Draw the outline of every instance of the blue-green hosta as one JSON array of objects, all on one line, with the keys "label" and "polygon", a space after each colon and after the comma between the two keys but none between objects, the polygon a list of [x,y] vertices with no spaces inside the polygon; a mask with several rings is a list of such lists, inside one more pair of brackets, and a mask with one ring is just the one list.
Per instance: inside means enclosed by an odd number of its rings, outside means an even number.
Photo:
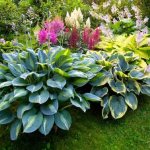
[{"label": "blue-green hosta", "polygon": [[93,78],[89,81],[92,86],[91,94],[93,94],[97,96],[101,99],[102,113],[103,118],[108,118],[109,113],[116,119],[120,118],[125,115],[126,112],[129,106],[133,110],[137,109],[138,103],[138,98],[137,98],[140,94],[144,94],[150,96],[150,73],[148,69],[147,71],[147,64],[141,59],[135,55],[131,52],[129,52],[123,55],[121,54],[116,53],[96,52],[88,52],[88,57],[94,59],[96,64],[102,68],[100,72]]},{"label": "blue-green hosta", "polygon": [[87,84],[91,78],[93,78],[96,74],[101,68],[96,65],[88,58],[81,54],[73,54],[68,50],[55,47],[48,54],[44,51],[40,50],[36,54],[33,50],[29,50],[19,53],[9,53],[3,54],[3,64],[0,64],[0,90],[1,88],[0,96],[0,124],[11,124],[10,136],[12,140],[16,140],[20,132],[29,133],[33,132],[37,130],[45,135],[49,134],[53,126],[55,125],[64,130],[69,130],[72,121],[70,113],[65,109],[72,105],[76,107],[81,108],[84,112],[91,107],[88,101],[100,101],[100,98],[96,96],[90,98],[88,94],[85,98],[81,93],[77,92],[79,88]]}]

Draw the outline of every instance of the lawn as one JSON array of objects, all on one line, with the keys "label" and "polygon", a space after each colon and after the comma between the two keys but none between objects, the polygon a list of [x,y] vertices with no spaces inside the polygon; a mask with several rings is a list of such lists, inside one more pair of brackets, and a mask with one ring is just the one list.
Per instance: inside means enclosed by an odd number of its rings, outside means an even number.
[{"label": "lawn", "polygon": [[24,135],[26,134],[20,136],[17,141],[11,143],[9,136],[9,132],[5,127],[1,127],[0,130],[1,134],[0,135],[0,143],[1,147],[0,150],[31,150],[29,149],[36,150],[132,150],[146,150],[150,149],[150,102],[149,97],[139,97],[139,106],[137,110],[133,112],[132,110],[129,110],[126,116],[119,120],[107,119],[109,120],[103,120],[101,116],[101,110],[97,105],[93,105],[91,110],[84,114],[78,110],[74,109],[71,111],[73,118],[73,123],[71,128],[69,132],[60,130],[55,134],[53,130],[50,135],[46,137],[42,136],[37,133],[30,135]]}]

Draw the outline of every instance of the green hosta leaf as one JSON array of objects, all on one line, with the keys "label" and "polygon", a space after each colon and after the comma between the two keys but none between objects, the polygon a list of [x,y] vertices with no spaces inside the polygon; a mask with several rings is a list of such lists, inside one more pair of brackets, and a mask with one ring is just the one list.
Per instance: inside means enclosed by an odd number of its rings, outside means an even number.
[{"label": "green hosta leaf", "polygon": [[90,82],[91,85],[94,86],[101,86],[106,84],[107,82],[108,84],[109,79],[110,78],[103,73],[98,73]]},{"label": "green hosta leaf", "polygon": [[18,88],[14,90],[14,98],[19,98],[27,95],[28,93],[28,91],[24,89]]},{"label": "green hosta leaf", "polygon": [[11,111],[7,110],[3,110],[5,111],[0,111],[0,124],[7,124],[13,121],[14,120],[14,116]]},{"label": "green hosta leaf", "polygon": [[52,79],[47,80],[47,85],[50,87],[54,88],[63,89],[63,88],[66,84],[66,82],[65,78],[64,78],[60,76],[54,76],[54,78]]},{"label": "green hosta leaf", "polygon": [[47,56],[45,52],[43,50],[39,50],[38,53],[39,62],[42,63],[46,63]]},{"label": "green hosta leaf", "polygon": [[106,87],[102,88],[98,87],[93,87],[91,91],[91,93],[99,97],[104,97],[108,92],[108,88]]},{"label": "green hosta leaf", "polygon": [[2,55],[4,60],[8,63],[11,63],[14,62],[12,63],[16,62],[16,56],[17,56],[15,52],[15,54],[13,53],[5,53],[3,54]]},{"label": "green hosta leaf", "polygon": [[7,101],[11,102],[14,98],[14,92],[10,92],[12,93],[5,94],[5,96],[3,96],[2,101]]},{"label": "green hosta leaf", "polygon": [[19,78],[15,78],[12,82],[12,85],[15,86],[24,86],[28,85],[26,81],[25,80],[18,77]]},{"label": "green hosta leaf", "polygon": [[58,100],[55,100],[51,102],[52,103],[42,105],[41,108],[41,112],[45,115],[52,115],[57,113],[58,109]]},{"label": "green hosta leaf", "polygon": [[6,65],[2,64],[0,64],[0,71],[5,72],[9,70],[9,69]]},{"label": "green hosta leaf", "polygon": [[31,103],[27,104],[23,104],[19,105],[19,107],[17,109],[17,117],[20,119],[22,119],[23,114],[27,111],[33,108],[33,104]]},{"label": "green hosta leaf", "polygon": [[123,117],[127,110],[127,106],[123,97],[121,96],[111,96],[109,100],[109,105],[112,116],[116,119],[118,119],[122,117]]},{"label": "green hosta leaf", "polygon": [[128,75],[127,75],[120,71],[117,71],[116,74],[117,75],[120,77],[124,78],[128,78]]},{"label": "green hosta leaf", "polygon": [[68,72],[68,73],[70,77],[74,77],[87,78],[87,75],[83,72],[76,70],[72,70]]},{"label": "green hosta leaf", "polygon": [[12,85],[12,82],[11,81],[8,81],[0,83],[0,88],[8,87],[8,86]]},{"label": "green hosta leaf", "polygon": [[120,55],[118,57],[119,61],[119,65],[123,72],[125,72],[128,68],[128,63],[126,61],[124,56]]},{"label": "green hosta leaf", "polygon": [[40,93],[40,94],[37,92],[33,93],[29,96],[29,100],[31,103],[35,103],[42,104],[46,102],[49,98],[49,92],[46,90],[42,90]]},{"label": "green hosta leaf", "polygon": [[74,85],[78,87],[81,87],[87,84],[89,80],[85,78],[75,78],[73,82]]},{"label": "green hosta leaf", "polygon": [[150,96],[150,85],[142,85],[141,92],[143,94]]},{"label": "green hosta leaf", "polygon": [[116,82],[113,80],[112,79],[109,83],[110,86],[113,91],[117,93],[125,93],[126,92],[126,88],[123,82],[119,81],[116,81]]},{"label": "green hosta leaf", "polygon": [[39,83],[27,86],[26,89],[32,93],[40,90],[43,86],[43,82],[39,82]]},{"label": "green hosta leaf", "polygon": [[12,81],[15,77],[10,73],[6,73],[5,75],[5,79],[8,81]]},{"label": "green hosta leaf", "polygon": [[62,111],[61,111],[56,114],[55,115],[55,122],[58,127],[64,130],[69,130],[70,127],[72,122],[71,116],[69,112],[65,110],[64,110]]},{"label": "green hosta leaf", "polygon": [[133,109],[133,110],[137,109],[138,103],[137,97],[134,95],[136,94],[134,94],[130,92],[131,93],[126,93],[125,97],[125,101],[129,107]]},{"label": "green hosta leaf", "polygon": [[109,102],[109,98],[110,97],[106,96],[102,99],[101,105],[103,106],[102,111],[102,117],[105,119],[109,118],[108,117],[109,111],[110,113]]},{"label": "green hosta leaf", "polygon": [[150,85],[150,78],[146,78],[142,81],[145,83],[149,85]]},{"label": "green hosta leaf", "polygon": [[131,78],[136,79],[143,79],[144,77],[144,73],[138,70],[131,70],[129,74]]},{"label": "green hosta leaf", "polygon": [[76,107],[81,108],[85,113],[86,111],[86,110],[90,108],[90,103],[88,101],[82,100],[82,102],[77,98],[73,98],[75,99],[71,99],[71,104]]},{"label": "green hosta leaf", "polygon": [[84,95],[83,93],[83,97],[87,100],[90,101],[95,101],[93,102],[100,101],[101,101],[101,98],[91,93],[85,93]]},{"label": "green hosta leaf", "polygon": [[69,77],[69,74],[62,70],[58,68],[55,68],[54,71],[55,72],[64,77]]},{"label": "green hosta leaf", "polygon": [[54,116],[53,115],[51,116],[43,116],[43,121],[41,126],[39,130],[40,132],[41,133],[46,136],[47,135],[48,135],[52,128],[54,124]]},{"label": "green hosta leaf", "polygon": [[23,132],[26,133],[31,133],[35,131],[40,128],[41,124],[42,126],[43,118],[43,114],[42,116],[41,112],[37,113],[39,114],[29,115],[26,113],[24,114],[22,119],[23,123],[23,128],[24,128]]},{"label": "green hosta leaf", "polygon": [[8,66],[11,72],[15,77],[19,77],[20,75],[26,71],[24,67],[20,64],[8,64]]},{"label": "green hosta leaf", "polygon": [[90,68],[90,72],[95,73],[96,73],[100,72],[103,68],[103,66],[98,65],[94,64],[90,66],[91,70]]},{"label": "green hosta leaf", "polygon": [[8,101],[3,101],[1,102],[0,103],[0,111],[4,110],[10,107],[10,102]]},{"label": "green hosta leaf", "polygon": [[98,60],[97,63],[105,67],[109,67],[108,68],[112,66],[112,63],[108,61],[102,60]]},{"label": "green hosta leaf", "polygon": [[74,98],[74,95],[73,86],[69,85],[71,86],[67,86],[69,87],[63,89],[59,94],[58,96],[58,100],[62,101],[66,101],[71,98]]},{"label": "green hosta leaf", "polygon": [[18,136],[21,129],[22,124],[21,120],[18,119],[14,121],[11,126],[10,131],[10,136],[11,140],[16,140]]}]

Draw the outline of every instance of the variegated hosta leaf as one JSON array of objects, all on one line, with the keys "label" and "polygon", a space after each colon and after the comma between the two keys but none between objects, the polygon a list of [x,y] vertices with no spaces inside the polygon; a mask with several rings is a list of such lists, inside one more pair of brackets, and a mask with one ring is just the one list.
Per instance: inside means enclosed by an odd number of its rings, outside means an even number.
[{"label": "variegated hosta leaf", "polygon": [[105,119],[109,118],[108,117],[109,112],[110,114],[109,102],[109,98],[110,97],[106,96],[102,99],[101,104],[103,108],[102,109],[102,117]]},{"label": "variegated hosta leaf", "polygon": [[16,140],[18,136],[21,129],[22,123],[22,121],[18,119],[14,121],[11,126],[10,131],[10,136],[11,140]]},{"label": "variegated hosta leaf", "polygon": [[83,97],[88,101],[91,101],[96,102],[97,101],[101,101],[101,98],[91,93],[86,93],[82,95],[84,96]]},{"label": "variegated hosta leaf", "polygon": [[64,110],[62,111],[61,111],[56,114],[55,115],[55,124],[60,128],[64,130],[69,130],[70,127],[72,122],[71,116],[69,112],[65,110]]},{"label": "variegated hosta leaf", "polygon": [[12,85],[12,82],[11,81],[8,81],[0,83],[0,88],[2,88],[7,87]]},{"label": "variegated hosta leaf", "polygon": [[91,91],[91,93],[99,97],[104,97],[108,92],[108,88],[106,87],[103,88],[99,87],[93,87]]},{"label": "variegated hosta leaf", "polygon": [[89,76],[85,75],[87,74],[81,71],[76,70],[72,70],[68,72],[68,73],[70,77],[74,77],[87,78]]},{"label": "variegated hosta leaf", "polygon": [[138,70],[131,70],[129,74],[131,78],[135,79],[139,79],[140,80],[144,78],[144,73],[142,71]]},{"label": "variegated hosta leaf", "polygon": [[32,112],[28,111],[30,112],[25,112],[22,118],[23,126],[24,130],[22,131],[25,133],[31,133],[35,131],[40,128],[41,125],[43,121],[43,116],[41,112],[35,113],[34,111]]},{"label": "variegated hosta leaf", "polygon": [[25,80],[20,78],[21,77],[16,77],[18,78],[13,79],[12,84],[14,86],[20,87],[25,86],[29,85],[28,84],[26,80],[25,82]]},{"label": "variegated hosta leaf", "polygon": [[133,110],[137,109],[138,103],[137,97],[135,95],[135,93],[134,95],[131,91],[130,93],[126,93],[125,96],[125,101],[129,107],[133,109]]},{"label": "variegated hosta leaf", "polygon": [[109,85],[114,92],[119,93],[125,93],[126,92],[126,88],[124,83],[120,81],[119,80],[115,82],[116,81],[112,79],[109,83]]},{"label": "variegated hosta leaf", "polygon": [[150,85],[142,85],[141,92],[141,93],[146,95],[149,96],[150,96]]},{"label": "variegated hosta leaf", "polygon": [[42,50],[39,50],[38,53],[38,58],[40,63],[46,63],[47,57],[46,53]]},{"label": "variegated hosta leaf", "polygon": [[25,88],[32,93],[37,91],[41,89],[43,86],[43,82],[38,82],[40,83],[30,85]]},{"label": "variegated hosta leaf", "polygon": [[13,121],[14,120],[14,116],[10,110],[2,110],[4,111],[0,111],[0,124],[2,125],[3,124],[7,124]]},{"label": "variegated hosta leaf", "polygon": [[0,104],[0,111],[4,110],[10,107],[10,102],[8,101],[1,101]]},{"label": "variegated hosta leaf", "polygon": [[85,85],[89,82],[89,79],[85,78],[75,78],[73,81],[73,85],[78,86],[76,87],[81,87]]},{"label": "variegated hosta leaf", "polygon": [[46,116],[43,116],[43,121],[40,128],[39,129],[40,133],[41,133],[46,136],[47,135],[49,134],[52,129],[52,128],[54,124],[54,115],[48,116],[44,115]]},{"label": "variegated hosta leaf", "polygon": [[122,70],[124,73],[128,68],[128,63],[126,61],[124,56],[120,55],[118,56],[119,62],[119,66]]},{"label": "variegated hosta leaf", "polygon": [[47,90],[43,90],[39,93],[37,92],[33,93],[29,96],[29,100],[31,103],[35,103],[42,104],[48,101],[49,97],[49,92]]},{"label": "variegated hosta leaf", "polygon": [[111,113],[112,116],[116,119],[118,119],[124,116],[127,110],[127,106],[123,97],[121,96],[116,96],[114,95],[110,97],[109,101],[109,105]]},{"label": "variegated hosta leaf", "polygon": [[28,93],[28,91],[22,88],[16,88],[14,91],[14,98],[18,98],[26,96]]}]

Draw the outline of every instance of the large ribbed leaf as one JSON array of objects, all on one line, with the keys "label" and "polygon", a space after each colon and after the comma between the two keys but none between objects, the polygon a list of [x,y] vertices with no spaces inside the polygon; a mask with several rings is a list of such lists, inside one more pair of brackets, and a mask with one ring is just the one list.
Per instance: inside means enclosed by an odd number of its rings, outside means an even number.
[{"label": "large ribbed leaf", "polygon": [[47,135],[49,134],[54,124],[54,115],[50,116],[43,116],[43,121],[39,130],[40,132],[41,133],[46,136]]},{"label": "large ribbed leaf", "polygon": [[125,115],[125,114],[127,110],[127,106],[123,97],[121,96],[117,96],[113,95],[115,96],[111,96],[109,100],[109,105],[112,116],[116,119],[118,119]]},{"label": "large ribbed leaf", "polygon": [[11,126],[10,131],[10,136],[11,140],[16,140],[18,136],[21,129],[22,124],[21,120],[18,119],[14,121]]},{"label": "large ribbed leaf", "polygon": [[29,100],[31,103],[35,103],[42,104],[46,102],[49,98],[49,92],[46,90],[42,90],[40,93],[40,94],[37,92],[33,93],[29,96]]},{"label": "large ribbed leaf", "polygon": [[69,112],[65,110],[64,110],[62,111],[61,111],[56,114],[55,115],[55,124],[60,128],[64,130],[69,130],[70,127],[72,122],[71,116]]},{"label": "large ribbed leaf", "polygon": [[32,103],[27,103],[29,104],[24,103],[20,105],[19,105],[17,109],[17,116],[20,120],[21,119],[24,113],[29,110],[32,109],[33,105]]},{"label": "large ribbed leaf", "polygon": [[47,80],[47,84],[49,87],[61,89],[65,86],[66,82],[65,78],[62,77],[58,75],[59,76],[55,76],[51,79]]},{"label": "large ribbed leaf", "polygon": [[129,74],[131,78],[136,79],[143,79],[144,77],[144,73],[142,71],[136,70],[131,70]]},{"label": "large ribbed leaf", "polygon": [[8,86],[12,85],[12,82],[11,81],[8,81],[0,83],[0,88],[8,87]]},{"label": "large ribbed leaf", "polygon": [[126,93],[125,96],[125,101],[129,107],[133,109],[133,110],[137,109],[138,103],[137,97],[135,95],[135,93],[134,95],[131,91],[130,93]]},{"label": "large ribbed leaf", "polygon": [[25,86],[29,84],[25,81],[25,80],[20,78],[20,77],[13,79],[12,84],[14,86]]},{"label": "large ribbed leaf", "polygon": [[22,88],[16,88],[14,91],[14,98],[18,98],[26,96],[28,93],[28,91]]},{"label": "large ribbed leaf", "polygon": [[81,87],[87,84],[89,80],[90,79],[84,78],[76,78],[73,80],[73,84],[78,87]]},{"label": "large ribbed leaf", "polygon": [[41,108],[41,112],[45,115],[52,115],[56,113],[57,113],[58,109],[58,100],[53,100],[55,101],[51,101],[50,103],[42,105]]},{"label": "large ribbed leaf", "polygon": [[87,78],[88,76],[83,72],[76,70],[72,70],[68,72],[68,73],[70,77],[74,77]]},{"label": "large ribbed leaf", "polygon": [[23,129],[24,134],[25,133],[31,133],[35,131],[40,128],[41,124],[42,126],[43,119],[43,115],[40,113],[42,112],[40,112],[36,114],[32,113],[34,114],[29,114],[28,112],[24,114],[22,119],[24,131]]},{"label": "large ribbed leaf", "polygon": [[5,111],[0,111],[0,124],[7,124],[13,121],[14,120],[14,116],[11,111],[7,110],[3,110]]},{"label": "large ribbed leaf", "polygon": [[40,63],[46,63],[47,56],[45,52],[43,50],[39,50],[38,53],[38,58]]},{"label": "large ribbed leaf", "polygon": [[10,102],[8,101],[1,101],[0,104],[0,111],[1,111],[10,107]]},{"label": "large ribbed leaf", "polygon": [[43,86],[43,82],[38,82],[40,83],[30,85],[25,88],[32,93],[37,91],[41,89]]},{"label": "large ribbed leaf", "polygon": [[91,93],[86,93],[82,95],[84,96],[83,97],[88,101],[91,101],[96,102],[97,101],[101,101],[101,98]]},{"label": "large ribbed leaf", "polygon": [[114,82],[116,81],[115,80],[111,80],[109,83],[110,86],[113,91],[117,93],[125,93],[126,92],[126,88],[123,82],[119,81]]},{"label": "large ribbed leaf", "polygon": [[91,93],[99,97],[104,97],[108,92],[108,88],[106,87],[103,88],[99,87],[93,87],[91,91]]}]

